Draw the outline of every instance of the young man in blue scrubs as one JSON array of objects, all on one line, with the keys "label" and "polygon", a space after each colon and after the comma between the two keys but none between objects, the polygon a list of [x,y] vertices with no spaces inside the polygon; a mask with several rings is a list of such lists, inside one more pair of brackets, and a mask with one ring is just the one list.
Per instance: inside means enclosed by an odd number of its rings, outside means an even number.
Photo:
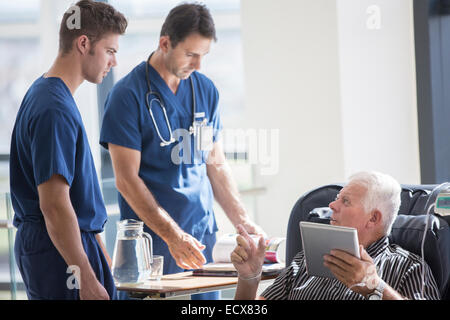
[{"label": "young man in blue scrubs", "polygon": [[[164,255],[164,274],[199,268],[205,263],[212,261],[212,249],[216,240],[215,234],[217,230],[213,209],[214,197],[222,207],[233,225],[243,224],[249,233],[264,233],[261,229],[250,220],[241,201],[218,136],[221,126],[218,104],[218,92],[212,81],[198,71],[203,58],[209,51],[212,40],[216,40],[214,22],[207,8],[199,4],[182,4],[171,10],[162,27],[158,49],[116,84],[108,96],[99,142],[110,151],[119,195],[119,203],[122,219],[139,219],[144,222],[146,231],[152,235],[154,254]],[[198,134],[191,136],[189,128],[193,126],[194,116],[197,123],[194,129]],[[215,293],[200,296],[200,298],[215,299],[219,296]],[[175,142],[169,143],[171,137]]]},{"label": "young man in blue scrubs", "polygon": [[127,22],[123,15],[109,5],[89,0],[78,1],[76,10],[67,11],[63,17],[60,28],[60,44],[58,56],[49,71],[34,82],[26,94],[18,113],[12,137],[10,160],[10,183],[12,202],[15,211],[14,224],[18,229],[15,242],[15,255],[29,299],[117,299],[117,293],[108,264],[110,260],[99,235],[103,228],[107,217],[88,141],[79,111],[73,97],[74,93],[84,80],[99,84],[116,63],[115,53],[118,49],[118,37],[125,32]]}]

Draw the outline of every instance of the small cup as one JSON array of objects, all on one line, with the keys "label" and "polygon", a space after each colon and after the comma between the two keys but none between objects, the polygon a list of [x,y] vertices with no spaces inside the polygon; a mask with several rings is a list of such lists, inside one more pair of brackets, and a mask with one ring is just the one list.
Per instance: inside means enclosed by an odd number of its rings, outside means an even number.
[{"label": "small cup", "polygon": [[163,274],[163,270],[164,256],[160,255],[153,255],[153,261],[151,264],[151,269],[150,280],[159,281],[161,278]]}]

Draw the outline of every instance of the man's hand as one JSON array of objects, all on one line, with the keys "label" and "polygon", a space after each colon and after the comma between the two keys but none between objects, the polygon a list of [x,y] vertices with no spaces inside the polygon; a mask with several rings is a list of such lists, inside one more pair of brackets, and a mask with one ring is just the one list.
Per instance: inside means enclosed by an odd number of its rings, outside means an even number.
[{"label": "man's hand", "polygon": [[80,300],[108,300],[110,299],[109,295],[106,290],[96,278],[95,276],[93,277],[80,275],[81,279],[80,290],[79,289]]},{"label": "man's hand", "polygon": [[263,237],[263,238],[267,238],[267,234],[265,232],[261,227],[250,220],[246,220],[246,221],[241,223],[240,225],[244,228],[247,233],[253,235],[259,235]]},{"label": "man's hand", "polygon": [[201,251],[205,250],[205,246],[192,236],[182,231],[173,240],[167,242],[170,252],[172,256],[175,260],[178,266],[185,269],[198,269],[202,267],[202,265],[206,263],[206,260],[204,256]]},{"label": "man's hand", "polygon": [[376,271],[376,268],[371,257],[368,254],[362,246],[360,246],[360,253],[361,259],[341,250],[331,250],[330,254],[324,256],[324,265],[330,269],[330,270],[336,278],[349,288],[355,292],[365,296],[371,293],[379,283],[380,279]]},{"label": "man's hand", "polygon": [[241,278],[251,278],[257,276],[261,271],[265,253],[265,242],[263,237],[260,237],[257,246],[254,241],[249,235],[245,229],[242,225],[238,225],[237,228],[239,234],[236,239],[237,243],[236,247],[230,256],[232,262]]}]

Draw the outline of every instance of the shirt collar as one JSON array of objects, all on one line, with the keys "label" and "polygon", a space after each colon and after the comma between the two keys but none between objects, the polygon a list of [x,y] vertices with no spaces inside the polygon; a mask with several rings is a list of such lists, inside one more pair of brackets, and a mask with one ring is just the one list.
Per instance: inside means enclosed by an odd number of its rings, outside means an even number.
[{"label": "shirt collar", "polygon": [[379,239],[371,244],[366,248],[367,253],[373,258],[377,256],[386,249],[389,245],[389,240],[387,236],[383,236],[383,237]]}]

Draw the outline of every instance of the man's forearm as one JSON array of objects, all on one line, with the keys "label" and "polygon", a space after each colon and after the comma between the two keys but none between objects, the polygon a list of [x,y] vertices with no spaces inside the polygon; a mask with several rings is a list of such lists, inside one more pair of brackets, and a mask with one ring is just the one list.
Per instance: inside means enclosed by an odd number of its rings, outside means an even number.
[{"label": "man's forearm", "polygon": [[258,287],[260,281],[259,279],[245,280],[239,279],[238,282],[236,290],[234,299],[237,300],[255,300]]},{"label": "man's forearm", "polygon": [[384,288],[382,300],[405,300],[406,298],[404,297],[391,287],[388,285]]},{"label": "man's forearm", "polygon": [[177,232],[183,232],[178,225],[163,208],[159,205],[151,192],[139,176],[126,177],[128,178],[117,179],[117,187],[119,191],[133,210],[143,222],[167,243]]},{"label": "man's forearm", "polygon": [[91,279],[96,277],[82,244],[79,226],[75,213],[70,203],[57,204],[44,210],[43,211],[44,218],[48,234],[54,245],[68,266],[77,266],[80,270],[80,276]]},{"label": "man's forearm", "polygon": [[77,217],[70,198],[70,188],[65,178],[59,175],[55,174],[47,181],[38,186],[39,200],[40,208],[44,218],[47,231],[50,238],[55,247],[66,263],[70,268],[66,272],[72,271],[78,280],[79,288],[79,295],[80,299],[109,299],[109,295],[97,277],[91,265],[82,243],[81,235]]}]

